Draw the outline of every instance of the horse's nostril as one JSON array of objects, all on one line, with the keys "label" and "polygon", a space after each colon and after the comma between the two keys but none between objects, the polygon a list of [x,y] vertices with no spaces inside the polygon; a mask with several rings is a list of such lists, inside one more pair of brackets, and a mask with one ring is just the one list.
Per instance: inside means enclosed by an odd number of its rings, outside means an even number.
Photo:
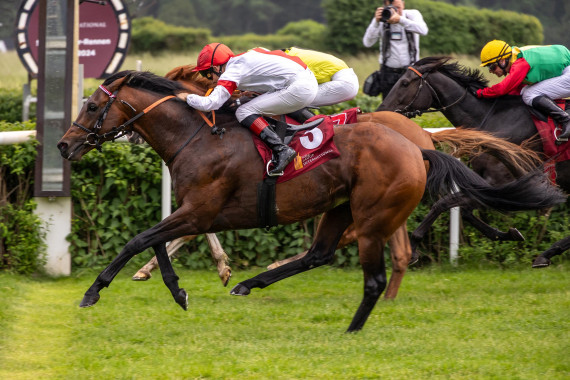
[{"label": "horse's nostril", "polygon": [[57,144],[57,147],[59,150],[61,152],[67,148],[67,144],[63,142],[61,142]]}]

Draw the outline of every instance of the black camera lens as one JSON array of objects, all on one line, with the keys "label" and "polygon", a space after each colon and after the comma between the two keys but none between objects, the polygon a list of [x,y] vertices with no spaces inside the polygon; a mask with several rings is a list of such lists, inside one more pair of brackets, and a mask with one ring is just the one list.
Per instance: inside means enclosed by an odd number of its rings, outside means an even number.
[{"label": "black camera lens", "polygon": [[380,21],[382,22],[386,22],[387,21],[391,18],[392,14],[392,9],[396,9],[392,6],[387,6],[383,8]]}]

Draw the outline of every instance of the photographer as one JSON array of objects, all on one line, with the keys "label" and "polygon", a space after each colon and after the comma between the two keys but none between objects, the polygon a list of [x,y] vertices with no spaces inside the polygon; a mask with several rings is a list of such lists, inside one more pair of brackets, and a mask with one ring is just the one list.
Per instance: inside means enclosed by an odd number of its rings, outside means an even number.
[{"label": "photographer", "polygon": [[380,70],[374,78],[384,99],[409,65],[411,65],[419,59],[419,35],[427,35],[428,29],[419,10],[405,10],[404,0],[384,0],[384,6],[376,9],[375,14],[363,37],[363,44],[367,47],[371,47],[380,40],[380,53],[379,58]]}]

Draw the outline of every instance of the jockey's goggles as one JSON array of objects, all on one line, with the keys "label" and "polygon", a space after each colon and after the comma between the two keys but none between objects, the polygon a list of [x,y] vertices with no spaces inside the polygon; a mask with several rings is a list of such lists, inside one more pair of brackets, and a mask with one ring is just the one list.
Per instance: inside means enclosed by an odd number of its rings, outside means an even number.
[{"label": "jockey's goggles", "polygon": [[204,70],[200,70],[199,73],[201,76],[210,80],[214,79],[213,78],[213,75],[212,68],[211,68]]}]

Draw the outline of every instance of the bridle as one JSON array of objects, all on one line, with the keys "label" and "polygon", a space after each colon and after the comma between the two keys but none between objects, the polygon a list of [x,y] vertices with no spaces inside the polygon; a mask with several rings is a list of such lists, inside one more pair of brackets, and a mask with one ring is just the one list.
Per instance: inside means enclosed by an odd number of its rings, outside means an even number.
[{"label": "bridle", "polygon": [[[430,72],[423,74],[413,67],[409,65],[408,69],[415,73],[420,79],[420,83],[414,96],[410,102],[402,109],[395,110],[395,112],[400,113],[409,118],[411,118],[422,115],[423,113],[427,113],[444,111],[449,108],[452,107],[462,101],[465,97],[468,91],[466,87],[464,93],[454,102],[446,106],[442,105],[442,103],[433,87],[428,83],[427,78]],[[428,88],[437,102],[439,108],[434,109],[407,111],[417,99],[424,85]]]},{"label": "bridle", "polygon": [[[108,140],[113,141],[131,131],[129,128],[135,121],[163,102],[176,97],[173,95],[168,95],[158,100],[124,123],[117,127],[114,127],[108,132],[100,134],[101,129],[111,106],[117,98],[117,94],[121,87],[117,88],[112,94],[107,88],[100,84],[99,88],[110,97],[92,129],[90,129],[74,121],[72,124],[87,133],[86,139],[83,145],[92,145],[99,151],[101,151],[102,143]],[[126,101],[119,100],[124,104],[131,108],[135,112],[136,112],[135,108]]]}]

